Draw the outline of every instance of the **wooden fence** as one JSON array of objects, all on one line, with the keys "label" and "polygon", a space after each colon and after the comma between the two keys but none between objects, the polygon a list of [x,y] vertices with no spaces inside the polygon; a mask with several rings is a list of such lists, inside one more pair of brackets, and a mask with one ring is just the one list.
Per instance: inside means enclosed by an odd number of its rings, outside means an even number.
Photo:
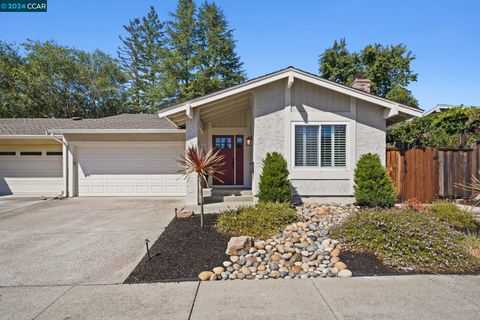
[{"label": "wooden fence", "polygon": [[479,169],[480,163],[480,144],[476,143],[469,149],[443,149],[415,148],[407,150],[392,148],[387,148],[386,159],[388,172],[394,182],[399,200],[403,201],[414,198],[422,202],[430,202],[440,198],[468,198],[472,196],[471,192],[455,186],[459,183],[465,184],[470,182],[472,175],[480,179]]}]

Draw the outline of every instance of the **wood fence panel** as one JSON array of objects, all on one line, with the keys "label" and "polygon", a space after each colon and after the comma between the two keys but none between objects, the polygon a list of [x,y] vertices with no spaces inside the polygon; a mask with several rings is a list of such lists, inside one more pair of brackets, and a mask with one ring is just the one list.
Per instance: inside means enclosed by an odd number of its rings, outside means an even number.
[{"label": "wood fence panel", "polygon": [[437,161],[438,155],[436,150],[431,149],[415,148],[407,151],[391,150],[387,150],[387,166],[388,172],[395,185],[398,199],[402,201],[414,198],[422,202],[432,202],[437,196],[439,188],[438,169],[438,165]]},{"label": "wood fence panel", "polygon": [[472,182],[472,175],[480,179],[480,143],[476,143],[469,149],[443,149],[415,148],[408,150],[403,150],[397,149],[391,150],[387,150],[387,164],[388,172],[395,184],[398,199],[402,201],[415,198],[423,202],[428,202],[432,201],[436,198],[468,198],[472,197],[472,192],[457,186],[467,184]]}]

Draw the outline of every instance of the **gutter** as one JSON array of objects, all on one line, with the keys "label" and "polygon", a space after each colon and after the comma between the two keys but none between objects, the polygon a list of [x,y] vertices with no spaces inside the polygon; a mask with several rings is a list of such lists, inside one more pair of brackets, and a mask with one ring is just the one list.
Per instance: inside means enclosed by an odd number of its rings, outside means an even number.
[{"label": "gutter", "polygon": [[132,134],[155,133],[186,133],[186,129],[51,129],[46,131],[49,134],[123,134]]},{"label": "gutter", "polygon": [[[15,139],[20,139],[37,140],[35,139],[41,140],[46,138],[46,136],[44,135],[0,135],[0,139],[6,139],[4,140]],[[48,134],[47,132],[47,137],[52,137]],[[56,139],[55,139],[55,140],[59,141]]]},{"label": "gutter", "polygon": [[56,137],[53,133],[48,133],[48,131],[46,131],[46,135],[47,135],[63,145],[64,149],[62,153],[63,157],[64,171],[64,191],[58,196],[61,198],[65,197],[69,197],[69,161],[68,157],[69,151],[69,145],[62,135],[60,139],[60,137]]}]

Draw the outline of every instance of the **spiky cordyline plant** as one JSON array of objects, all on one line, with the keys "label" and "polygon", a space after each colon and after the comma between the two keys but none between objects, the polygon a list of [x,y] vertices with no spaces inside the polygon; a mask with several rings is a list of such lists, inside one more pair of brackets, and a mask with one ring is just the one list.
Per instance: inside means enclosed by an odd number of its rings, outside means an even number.
[{"label": "spiky cordyline plant", "polygon": [[194,145],[186,148],[185,151],[185,156],[181,156],[179,162],[182,168],[180,171],[184,174],[183,178],[185,179],[193,174],[197,173],[197,182],[200,193],[201,219],[201,227],[203,227],[204,203],[202,181],[208,185],[207,178],[209,176],[221,182],[223,181],[217,176],[225,174],[221,168],[224,164],[225,157],[219,154],[220,150],[210,149],[206,151],[204,146],[198,147]]},{"label": "spiky cordyline plant", "polygon": [[[474,205],[475,208],[480,202],[480,199],[476,199],[480,194],[480,179],[479,179],[473,175],[471,177],[471,182],[466,184],[458,183],[454,184],[456,185],[454,186],[463,190],[470,191],[474,194],[474,199],[478,200],[477,201]],[[472,209],[473,211],[473,206]]]}]

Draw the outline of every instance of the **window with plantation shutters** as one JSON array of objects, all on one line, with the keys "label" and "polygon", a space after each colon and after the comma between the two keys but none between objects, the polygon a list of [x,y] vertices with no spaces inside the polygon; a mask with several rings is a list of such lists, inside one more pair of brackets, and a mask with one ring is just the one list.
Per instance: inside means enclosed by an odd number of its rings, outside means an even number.
[{"label": "window with plantation shutters", "polygon": [[295,166],[315,167],[318,166],[318,136],[319,126],[312,126],[295,126]]},{"label": "window with plantation shutters", "polygon": [[346,125],[321,125],[321,167],[346,167]]},{"label": "window with plantation shutters", "polygon": [[327,167],[337,168],[346,167],[346,125],[325,125],[299,125],[295,126],[294,145],[294,162],[296,167]]}]

